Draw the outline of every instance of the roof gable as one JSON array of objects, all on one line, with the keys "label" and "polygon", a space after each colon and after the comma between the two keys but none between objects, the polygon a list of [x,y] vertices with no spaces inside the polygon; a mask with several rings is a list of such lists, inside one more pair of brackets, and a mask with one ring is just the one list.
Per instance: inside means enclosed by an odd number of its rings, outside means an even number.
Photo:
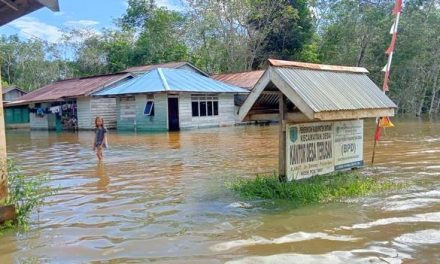
[{"label": "roof gable", "polygon": [[204,76],[208,76],[209,75],[192,64],[188,62],[170,62],[168,63],[156,64],[150,65],[146,65],[140,66],[130,67],[125,70],[126,72],[135,73],[144,73],[160,68],[182,69],[186,67],[188,67],[192,69],[200,74]]},{"label": "roof gable", "polygon": [[24,94],[28,93],[24,91],[16,86],[9,86],[11,87],[6,87],[2,89],[2,94],[5,94],[10,92],[14,90],[16,90]]},{"label": "roof gable", "polygon": [[248,91],[244,89],[217,81],[190,71],[177,69],[159,68],[146,73],[126,82],[111,88],[103,90],[94,94],[98,96],[111,96],[127,94],[151,93],[162,92],[175,92],[226,93],[248,93]]},{"label": "roof gable", "polygon": [[[325,120],[329,118],[336,119],[340,118],[344,119],[380,116],[379,110],[387,110],[390,115],[394,115],[394,110],[397,106],[363,73],[363,71],[355,69],[350,71],[346,68],[343,70],[333,70],[331,65],[326,65],[325,69],[301,67],[297,67],[302,63],[291,62],[294,66],[290,67],[286,66],[289,63],[283,63],[283,67],[274,66],[270,66],[263,75],[241,108],[239,113],[242,120],[250,113],[251,109],[260,97],[264,95],[266,87],[273,85],[283,94],[310,120]],[[364,111],[362,115],[352,115],[343,117],[334,113],[358,112],[361,110],[372,110],[368,113]],[[271,92],[278,103],[278,96],[276,91]]]}]

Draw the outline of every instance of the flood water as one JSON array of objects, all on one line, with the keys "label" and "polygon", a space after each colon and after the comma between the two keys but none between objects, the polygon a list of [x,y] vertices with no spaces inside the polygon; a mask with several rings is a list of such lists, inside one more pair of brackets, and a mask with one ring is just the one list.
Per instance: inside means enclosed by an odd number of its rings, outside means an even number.
[{"label": "flood water", "polygon": [[50,175],[50,185],[61,188],[32,218],[34,222],[27,233],[8,232],[0,237],[0,263],[144,263],[148,262],[169,263],[440,263],[440,122],[415,119],[394,119],[396,128],[387,130],[378,148],[375,167],[368,166],[372,151],[373,123],[365,123],[365,173],[377,173],[385,177],[413,183],[407,190],[341,202],[298,207],[288,202],[276,201],[244,201],[223,186],[231,175],[249,177],[258,173],[271,173],[277,169],[278,138],[278,126],[245,126],[185,131],[177,133],[141,134],[109,132],[110,148],[102,165],[98,164],[91,148],[93,137],[91,132],[71,133],[8,131],[7,138],[9,156],[15,159],[29,176]]}]

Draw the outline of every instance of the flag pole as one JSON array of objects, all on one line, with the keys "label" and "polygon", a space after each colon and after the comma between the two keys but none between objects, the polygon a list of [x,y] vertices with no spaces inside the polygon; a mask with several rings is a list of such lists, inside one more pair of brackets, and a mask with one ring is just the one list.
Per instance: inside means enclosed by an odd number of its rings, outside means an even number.
[{"label": "flag pole", "polygon": [[[395,19],[390,32],[393,36],[392,35],[392,40],[390,45],[386,51],[386,53],[388,56],[387,64],[384,68],[385,73],[383,85],[383,92],[385,93],[390,90],[388,85],[391,65],[394,51],[395,44],[397,39],[397,31],[399,23],[401,13],[402,9],[402,0],[396,0],[395,5],[393,11],[393,15],[395,15]],[[371,165],[373,166],[375,158],[377,144],[380,139],[381,128],[382,128],[381,122],[383,118],[386,118],[386,126],[393,126],[388,117],[382,117],[377,119],[376,129],[375,133]]]}]

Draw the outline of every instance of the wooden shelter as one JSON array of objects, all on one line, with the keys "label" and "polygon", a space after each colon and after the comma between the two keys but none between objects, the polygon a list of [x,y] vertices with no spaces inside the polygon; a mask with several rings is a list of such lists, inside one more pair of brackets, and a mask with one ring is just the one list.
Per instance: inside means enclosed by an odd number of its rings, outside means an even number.
[{"label": "wooden shelter", "polygon": [[281,178],[286,176],[286,128],[288,124],[294,124],[329,121],[358,120],[383,116],[393,116],[396,106],[374,83],[367,75],[368,71],[364,68],[314,64],[298,62],[275,60],[270,59],[268,68],[256,84],[239,111],[239,118],[244,121],[276,120],[280,122],[279,139],[279,173]]}]

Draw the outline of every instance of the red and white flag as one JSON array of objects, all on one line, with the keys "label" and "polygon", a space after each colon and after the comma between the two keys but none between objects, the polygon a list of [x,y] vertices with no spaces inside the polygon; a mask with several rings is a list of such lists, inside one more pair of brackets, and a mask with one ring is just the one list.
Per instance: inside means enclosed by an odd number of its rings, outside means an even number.
[{"label": "red and white flag", "polygon": [[402,9],[402,0],[396,0],[395,6],[393,10],[393,14],[395,15],[399,13],[401,13]]}]

